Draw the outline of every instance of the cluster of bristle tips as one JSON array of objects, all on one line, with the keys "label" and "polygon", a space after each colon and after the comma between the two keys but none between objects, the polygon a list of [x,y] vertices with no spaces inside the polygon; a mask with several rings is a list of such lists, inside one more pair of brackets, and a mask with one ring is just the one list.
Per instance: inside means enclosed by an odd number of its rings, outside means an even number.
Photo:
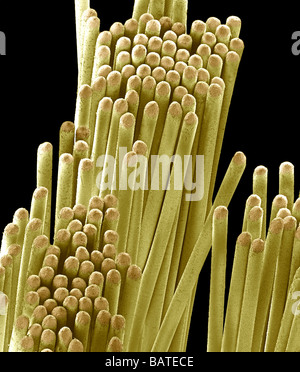
[{"label": "cluster of bristle tips", "polygon": [[[59,160],[57,177],[53,177],[53,145],[47,142],[40,145],[37,154],[37,182],[29,211],[24,208],[18,209],[3,233],[0,257],[0,351],[55,352],[186,351],[199,273],[212,246],[212,278],[209,317],[208,351],[250,351],[264,348],[263,339],[270,349],[275,347],[268,339],[284,335],[287,349],[300,348],[294,338],[299,329],[299,316],[294,320],[286,308],[295,303],[293,296],[299,286],[296,270],[299,266],[299,202],[294,200],[294,186],[289,163],[282,164],[280,176],[280,194],[273,203],[269,231],[266,235],[266,169],[259,166],[254,176],[254,195],[247,202],[242,234],[238,239],[237,246],[249,247],[249,255],[237,253],[237,263],[233,267],[232,287],[237,286],[229,295],[227,317],[223,325],[225,280],[219,283],[226,266],[227,208],[245,168],[246,159],[242,151],[234,154],[218,191],[214,190],[224,133],[231,100],[244,45],[240,38],[241,20],[234,16],[229,16],[224,24],[213,16],[205,22],[198,20],[187,26],[187,0],[161,1],[135,0],[132,18],[123,23],[116,22],[106,31],[100,31],[100,19],[87,0],[75,0],[78,61],[78,88],[74,121],[63,122],[59,132]],[[268,239],[288,248],[273,269],[274,288],[265,278],[268,265],[263,261],[255,265],[263,251],[266,260]],[[169,159],[169,174],[163,173],[160,163],[164,156]],[[259,288],[268,292],[269,303],[263,298],[263,305],[258,301]],[[271,332],[267,332],[269,304],[273,312]],[[258,306],[264,306],[264,316],[256,317]],[[281,280],[285,281],[285,295],[281,297]],[[289,325],[281,330],[279,316]],[[194,161],[184,163],[185,155]],[[282,234],[280,242],[272,236]],[[203,155],[197,164],[195,155]],[[51,205],[55,193],[55,205]]]},{"label": "cluster of bristle tips", "polygon": [[252,192],[246,202],[242,227],[242,233],[237,237],[230,282],[228,282],[229,291],[226,306],[224,307],[225,292],[227,224],[227,210],[220,206],[214,211],[211,275],[207,351],[240,352],[300,352],[299,328],[300,322],[299,292],[300,286],[300,198],[295,198],[294,164],[286,161],[280,165],[279,174],[279,192],[273,200],[268,200],[268,169],[264,166],[259,166],[254,170]]},{"label": "cluster of bristle tips", "polygon": [[[11,323],[13,333],[7,341],[10,351],[55,351],[62,352],[71,351],[75,352],[90,351],[122,351],[125,327],[125,317],[128,311],[132,312],[132,301],[137,294],[138,286],[142,273],[138,266],[131,264],[130,254],[123,252],[117,253],[118,234],[115,230],[119,217],[117,206],[118,201],[113,195],[109,195],[102,200],[99,196],[91,198],[87,207],[81,204],[76,204],[72,210],[69,206],[62,208],[59,215],[57,231],[52,244],[46,234],[45,217],[31,212],[29,216],[25,208],[18,209],[14,216],[14,221],[5,228],[2,245],[3,252],[1,256],[1,282],[8,301],[7,305],[6,330]],[[33,205],[40,195],[47,196],[46,188],[40,186],[33,195]],[[13,299],[15,299],[13,308],[8,307]],[[38,208],[45,216],[45,209]],[[14,271],[17,266],[21,271]]]}]

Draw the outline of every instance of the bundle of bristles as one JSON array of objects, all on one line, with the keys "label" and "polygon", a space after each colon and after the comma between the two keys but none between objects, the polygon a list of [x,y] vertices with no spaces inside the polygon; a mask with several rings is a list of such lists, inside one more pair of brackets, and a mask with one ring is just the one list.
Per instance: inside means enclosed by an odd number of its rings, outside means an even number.
[{"label": "bundle of bristles", "polygon": [[[37,188],[34,192],[29,213],[24,207],[16,211],[12,221],[4,230],[1,249],[0,284],[5,311],[0,316],[0,351],[185,351],[199,273],[211,246],[211,230],[214,208],[219,205],[228,205],[245,167],[245,156],[241,152],[234,155],[213,205],[212,198],[227,117],[244,43],[239,38],[241,20],[231,15],[223,25],[217,18],[193,22],[188,33],[187,26],[187,1],[135,1],[132,19],[122,24],[116,21],[108,31],[100,31],[100,20],[88,1],[75,0],[78,59],[78,91],[74,121],[62,123],[59,135],[59,159],[53,229],[51,223],[53,147],[47,142],[39,145],[37,157]],[[154,169],[139,167],[139,156],[148,158],[157,155],[204,155],[204,196],[198,201],[185,200],[184,191],[175,189],[172,183],[175,174],[171,172],[169,189],[145,190],[141,187],[120,189],[117,184],[133,180],[142,187],[150,179]],[[117,158],[112,180],[108,176],[109,155]],[[119,147],[129,149],[119,163]],[[192,165],[192,174],[195,178],[196,169]],[[182,181],[188,172],[185,168]]]},{"label": "bundle of bristles", "polygon": [[[295,199],[295,192],[294,165],[289,162],[283,162],[279,169],[279,193],[272,201],[268,201],[268,169],[264,166],[259,166],[254,170],[253,179],[252,195],[247,199],[242,224],[242,233],[237,237],[233,263],[231,270],[231,276],[226,307],[224,302],[225,296],[228,210],[221,205],[214,210],[209,314],[207,350],[217,352],[300,352],[300,300],[300,198]],[[268,214],[268,203],[271,208]]]}]

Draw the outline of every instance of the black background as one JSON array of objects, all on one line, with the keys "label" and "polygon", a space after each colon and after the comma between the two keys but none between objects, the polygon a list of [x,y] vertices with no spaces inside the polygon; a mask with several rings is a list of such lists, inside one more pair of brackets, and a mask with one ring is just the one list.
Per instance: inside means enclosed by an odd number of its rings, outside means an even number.
[{"label": "black background", "polygon": [[[63,121],[74,119],[77,78],[74,0],[57,2],[0,2],[0,31],[5,32],[7,39],[7,55],[0,58],[0,84],[1,94],[0,109],[1,135],[0,139],[2,207],[0,217],[0,230],[11,221],[14,211],[20,207],[30,208],[31,195],[35,188],[36,154],[39,144],[49,140],[54,146],[54,175],[56,170],[58,147],[58,135],[60,126]],[[278,191],[278,170],[281,162],[290,161],[295,165],[296,177],[296,197],[299,192],[298,148],[299,144],[299,122],[300,56],[294,56],[291,51],[292,41],[291,36],[294,31],[300,30],[299,18],[292,2],[278,3],[246,2],[222,2],[189,0],[188,26],[196,19],[206,20],[210,16],[218,17],[224,24],[229,15],[238,15],[243,21],[240,37],[244,40],[245,48],[236,83],[225,135],[217,182],[219,184],[235,151],[243,151],[247,157],[247,168],[229,209],[228,274],[229,281],[235,240],[240,232],[245,199],[251,194],[253,169],[259,165],[265,165],[269,170],[269,204]],[[189,352],[205,351],[207,323],[209,276],[209,258],[201,272],[188,347]],[[114,21],[124,22],[132,16],[133,1],[91,1],[91,7],[96,9],[101,20],[101,30],[108,29]]]}]

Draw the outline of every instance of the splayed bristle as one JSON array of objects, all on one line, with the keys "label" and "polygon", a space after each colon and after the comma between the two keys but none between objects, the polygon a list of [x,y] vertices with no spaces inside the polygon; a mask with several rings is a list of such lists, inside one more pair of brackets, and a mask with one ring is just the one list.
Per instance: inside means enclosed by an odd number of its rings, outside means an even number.
[{"label": "splayed bristle", "polygon": [[82,159],[79,166],[82,171],[89,171],[93,169],[94,165],[93,161],[92,161],[89,159]]},{"label": "splayed bristle", "polygon": [[216,208],[214,212],[214,218],[218,220],[226,219],[228,216],[228,209],[224,206],[220,206]]},{"label": "splayed bristle", "polygon": [[93,17],[89,17],[87,21],[87,28],[92,29],[99,29],[100,27],[100,19],[96,16],[91,16]]},{"label": "splayed bristle", "polygon": [[137,280],[141,279],[142,275],[142,270],[136,265],[131,265],[128,269],[127,274],[128,278],[129,278],[133,280]]},{"label": "splayed bristle", "polygon": [[82,15],[82,19],[85,21],[86,21],[91,17],[97,17],[97,15],[98,15],[96,10],[91,8],[89,8],[85,10]]},{"label": "splayed bristle", "polygon": [[133,151],[131,151],[127,153],[124,157],[124,162],[123,160],[124,164],[125,164],[129,167],[135,167],[137,163],[138,157],[137,159],[137,154]]},{"label": "splayed bristle", "polygon": [[251,234],[247,232],[242,232],[238,237],[237,241],[239,245],[245,247],[250,245],[252,238],[251,239]]},{"label": "splayed bristle", "polygon": [[258,195],[254,194],[253,194],[249,196],[246,203],[247,203],[248,206],[254,208],[252,207],[259,206],[261,205],[261,199]]},{"label": "splayed bristle", "polygon": [[246,157],[243,152],[237,152],[234,156],[233,158],[233,162],[237,165],[242,165],[246,163]]},{"label": "splayed bristle", "polygon": [[80,98],[84,99],[88,99],[91,98],[93,92],[91,87],[89,85],[85,84],[81,86],[79,90],[79,94]]},{"label": "splayed bristle", "polygon": [[265,244],[263,240],[261,239],[255,239],[252,243],[252,244],[251,248],[253,252],[258,253],[260,253],[264,251],[264,248]]},{"label": "splayed bristle", "polygon": [[51,152],[53,151],[53,147],[51,143],[47,142],[46,142],[42,144],[41,144],[38,149],[38,152],[42,154],[43,153]]},{"label": "splayed bristle", "polygon": [[61,131],[63,132],[70,133],[68,132],[73,132],[75,128],[75,124],[73,122],[69,121],[65,121],[61,126]]},{"label": "splayed bristle", "polygon": [[274,206],[275,206],[280,209],[282,208],[286,208],[288,203],[287,197],[284,195],[280,195],[280,194],[276,196],[273,201]]},{"label": "splayed bristle", "polygon": [[284,223],[284,229],[288,231],[290,231],[296,229],[297,225],[297,221],[295,217],[291,216],[286,216],[288,217],[285,217],[283,221]]},{"label": "splayed bristle", "polygon": [[159,107],[157,102],[153,101],[152,101],[148,103],[147,103],[145,107],[145,114],[148,114],[146,115],[153,118],[157,116],[158,116],[159,112]]},{"label": "splayed bristle", "polygon": [[123,350],[123,345],[121,340],[117,337],[112,337],[110,341],[109,340],[108,350],[110,350],[112,352],[122,352]]},{"label": "splayed bristle", "polygon": [[223,90],[221,86],[220,88],[220,85],[214,83],[209,86],[209,88],[208,92],[210,96],[214,98],[219,97],[223,94]]},{"label": "splayed bristle", "polygon": [[284,222],[282,218],[278,218],[278,217],[274,219],[270,222],[269,231],[273,234],[278,234],[283,230],[284,226]]},{"label": "splayed bristle", "polygon": [[114,269],[111,269],[107,274],[106,280],[112,283],[113,284],[119,284],[121,281],[121,276],[118,270]]},{"label": "splayed bristle", "polygon": [[76,152],[83,153],[87,151],[88,151],[89,147],[89,146],[86,142],[82,140],[78,140],[75,144],[74,147],[74,151]]},{"label": "splayed bristle", "polygon": [[268,171],[268,169],[264,166],[259,166],[255,168],[254,172],[254,176],[263,176],[267,175]]},{"label": "splayed bristle", "polygon": [[249,219],[252,221],[256,221],[260,219],[261,217],[262,219],[263,213],[263,209],[259,206],[255,206],[250,210],[249,215]]},{"label": "splayed bristle", "polygon": [[197,125],[198,121],[198,119],[197,115],[193,112],[188,112],[184,118],[184,122],[188,125],[190,126],[194,126]]},{"label": "splayed bristle", "polygon": [[13,235],[15,235],[19,233],[19,229],[18,225],[14,224],[15,223],[11,223],[7,225],[4,230],[4,234],[8,236]]},{"label": "splayed bristle", "polygon": [[116,259],[117,266],[118,265],[126,267],[129,267],[131,263],[131,258],[129,254],[124,252],[120,252],[122,253],[119,253]]},{"label": "splayed bristle", "polygon": [[283,162],[280,166],[280,173],[283,174],[294,174],[294,165],[292,163],[288,162]]},{"label": "splayed bristle", "polygon": [[146,156],[148,149],[147,144],[145,142],[138,140],[133,145],[132,150],[138,155]]},{"label": "splayed bristle", "polygon": [[125,113],[125,114],[121,116],[120,121],[120,126],[121,124],[124,128],[129,129],[135,124],[135,118],[133,114],[131,113]]}]

